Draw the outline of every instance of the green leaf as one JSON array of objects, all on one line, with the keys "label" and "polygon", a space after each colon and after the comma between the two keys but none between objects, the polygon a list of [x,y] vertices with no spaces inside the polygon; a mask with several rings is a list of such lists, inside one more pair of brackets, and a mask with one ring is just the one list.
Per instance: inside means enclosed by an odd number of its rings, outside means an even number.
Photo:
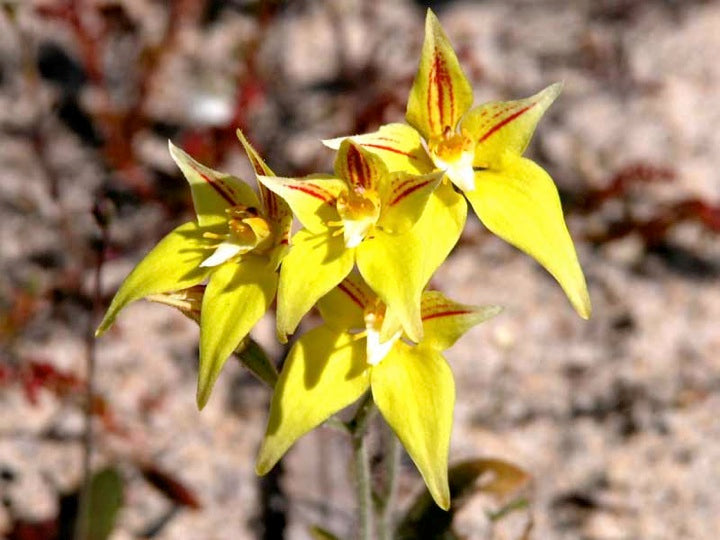
[{"label": "green leaf", "polygon": [[565,223],[558,192],[550,176],[540,167],[528,159],[506,155],[499,170],[487,170],[476,172],[476,190],[465,194],[482,222],[490,231],[534,258],[558,281],[578,314],[585,319],[590,318],[591,306],[584,275],[578,261],[574,246]]},{"label": "green leaf", "polygon": [[266,312],[273,300],[277,289],[278,274],[268,267],[267,258],[250,255],[246,255],[237,263],[227,263],[217,267],[211,276],[203,298],[201,314],[200,355],[197,395],[198,408],[202,409],[208,400],[214,384],[224,363],[250,331]]},{"label": "green leaf", "polygon": [[108,538],[114,529],[117,515],[123,503],[123,482],[119,473],[113,468],[107,468],[97,472],[92,476],[87,504],[87,540],[104,540]]},{"label": "green leaf", "polygon": [[227,222],[226,209],[240,204],[248,207],[261,208],[257,196],[251,187],[241,180],[231,175],[214,170],[199,163],[186,153],[169,142],[170,155],[179,167],[190,185],[193,201],[199,224],[203,226],[210,226]]},{"label": "green leaf", "polygon": [[340,538],[329,531],[317,525],[312,525],[309,530],[310,535],[313,540],[340,540]]},{"label": "green leaf", "polygon": [[202,282],[210,272],[210,268],[201,268],[200,264],[208,255],[208,243],[202,236],[202,232],[196,223],[190,222],[178,227],[163,238],[133,270],[121,285],[96,332],[96,336],[102,335],[113,323],[118,313],[129,304],[146,296],[189,288]]},{"label": "green leaf", "polygon": [[447,476],[448,454],[455,398],[455,388],[452,372],[443,357],[437,351],[419,347],[411,347],[399,341],[383,360],[371,369],[371,387],[374,400],[383,416],[395,432],[419,470],[436,503],[446,511],[450,505],[450,496]]},{"label": "green leaf", "polygon": [[303,228],[293,237],[291,249],[282,262],[278,294],[277,313],[277,330],[279,339],[283,341],[294,332],[302,318],[322,296],[326,294],[345,278],[351,272],[356,252],[352,249],[346,249],[343,238],[327,232],[317,235]]},{"label": "green leaf", "polygon": [[256,472],[261,475],[266,474],[285,453],[296,440],[322,423],[333,414],[354,402],[366,391],[369,385],[369,373],[366,362],[364,341],[354,339],[346,333],[338,333],[323,325],[303,335],[292,348],[285,363],[273,395],[267,429],[256,463]]}]

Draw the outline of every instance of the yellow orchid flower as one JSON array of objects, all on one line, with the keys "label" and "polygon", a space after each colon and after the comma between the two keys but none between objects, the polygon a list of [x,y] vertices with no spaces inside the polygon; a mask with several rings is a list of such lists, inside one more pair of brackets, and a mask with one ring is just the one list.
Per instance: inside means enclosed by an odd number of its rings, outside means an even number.
[{"label": "yellow orchid flower", "polygon": [[[391,124],[374,133],[349,138],[385,160],[390,170],[406,170],[424,174],[436,168],[443,170],[447,178],[465,194],[483,224],[492,232],[533,257],[554,276],[581,317],[590,318],[591,306],[583,273],[565,223],[557,190],[550,176],[536,164],[522,156],[541,117],[561,91],[561,84],[554,84],[529,98],[513,101],[487,103],[472,109],[473,98],[472,89],[436,16],[428,9],[421,60],[408,100],[406,118],[409,125]],[[344,138],[324,141],[329,147],[336,148]]]},{"label": "yellow orchid flower", "polygon": [[277,330],[281,340],[294,331],[301,319],[313,305],[346,277],[356,261],[360,272],[377,293],[398,315],[398,322],[413,340],[418,341],[423,333],[420,318],[420,295],[430,276],[448,254],[460,233],[464,219],[464,210],[457,211],[457,200],[442,205],[434,204],[425,220],[437,218],[440,223],[452,222],[449,233],[434,241],[425,239],[426,222],[418,231],[416,226],[442,175],[441,171],[419,176],[403,172],[390,174],[381,159],[351,141],[340,144],[333,176],[313,176],[299,179],[259,176],[258,181],[287,201],[304,228],[294,235],[291,248],[281,267],[278,297]]},{"label": "yellow orchid flower", "polygon": [[455,394],[452,372],[441,352],[454,344],[469,328],[497,314],[501,310],[494,306],[478,308],[455,303],[436,291],[428,291],[422,294],[421,314],[425,338],[416,345],[407,344],[400,331],[384,342],[378,338],[387,308],[357,274],[352,274],[317,303],[325,323],[302,336],[290,351],[275,388],[266,433],[256,462],[256,472],[262,475],[271,469],[296,440],[360,397],[369,389],[382,415],[395,432],[418,468],[436,503],[446,510],[450,504],[447,472],[448,452],[452,423]]},{"label": "yellow orchid flower", "polygon": [[[124,307],[139,299],[187,289],[207,280],[200,311],[200,352],[197,400],[200,409],[206,404],[215,381],[224,363],[267,310],[276,295],[278,279],[277,267],[287,250],[292,215],[286,203],[261,186],[261,201],[251,187],[239,179],[203,166],[170,142],[170,153],[190,184],[197,220],[179,226],[162,239],[134,269],[121,285],[96,332],[97,337],[107,330]],[[271,171],[239,132],[240,139],[257,174],[272,175]]]}]

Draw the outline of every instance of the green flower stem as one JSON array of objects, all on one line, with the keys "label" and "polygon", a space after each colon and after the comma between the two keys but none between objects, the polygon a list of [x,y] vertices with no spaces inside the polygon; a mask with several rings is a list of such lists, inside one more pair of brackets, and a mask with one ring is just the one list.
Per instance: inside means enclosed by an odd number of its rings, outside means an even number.
[{"label": "green flower stem", "polygon": [[386,442],[386,450],[383,462],[385,474],[385,484],[381,493],[379,493],[375,500],[376,512],[379,517],[377,526],[379,540],[391,540],[393,537],[393,525],[392,512],[397,484],[398,468],[401,452],[401,448],[399,440],[393,431],[386,426],[386,431],[387,435]]},{"label": "green flower stem", "polygon": [[376,410],[371,394],[369,391],[361,402],[353,419],[347,424],[351,435],[354,461],[358,519],[359,524],[357,537],[361,540],[371,540],[373,525],[372,503],[370,481],[370,472],[368,452],[365,436],[368,424]]}]

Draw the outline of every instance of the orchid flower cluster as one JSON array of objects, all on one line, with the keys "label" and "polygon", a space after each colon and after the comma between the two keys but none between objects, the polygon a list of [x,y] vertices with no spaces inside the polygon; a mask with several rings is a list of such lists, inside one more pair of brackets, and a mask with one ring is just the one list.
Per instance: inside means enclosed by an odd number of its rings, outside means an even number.
[{"label": "orchid flower cluster", "polygon": [[[255,467],[260,475],[269,471],[295,441],[368,392],[418,468],[437,505],[446,509],[450,506],[447,466],[455,393],[453,375],[442,353],[473,326],[499,313],[498,306],[472,307],[454,301],[424,288],[458,241],[466,220],[467,200],[487,229],[536,259],[557,280],[580,317],[589,318],[590,306],[585,280],[563,217],[557,189],[546,171],[522,155],[541,116],[561,91],[557,83],[526,99],[473,106],[473,91],[436,16],[428,10],[421,60],[409,97],[405,123],[384,124],[376,132],[322,141],[336,153],[333,173],[296,178],[277,177],[239,131],[238,135],[257,176],[258,192],[242,180],[204,166],[170,143],[171,155],[190,184],[197,219],[175,228],[133,269],[114,298],[98,330],[98,336],[112,324],[121,309],[137,299],[160,296],[189,298],[205,282],[204,292],[193,299],[200,330],[198,405],[204,407],[226,359],[246,342],[250,331],[276,301],[278,339],[284,343],[311,309],[317,306],[324,323],[301,336],[292,346],[274,388],[266,434]],[[290,233],[294,216],[302,227]]]}]

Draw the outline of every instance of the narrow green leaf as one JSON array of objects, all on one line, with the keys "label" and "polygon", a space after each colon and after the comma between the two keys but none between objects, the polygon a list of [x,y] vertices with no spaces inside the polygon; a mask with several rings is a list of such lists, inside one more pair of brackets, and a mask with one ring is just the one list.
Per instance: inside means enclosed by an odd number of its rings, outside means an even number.
[{"label": "narrow green leaf", "polygon": [[93,474],[90,486],[87,513],[87,540],[104,540],[108,538],[114,529],[117,515],[123,503],[123,482],[119,473],[113,468],[107,468]]}]

